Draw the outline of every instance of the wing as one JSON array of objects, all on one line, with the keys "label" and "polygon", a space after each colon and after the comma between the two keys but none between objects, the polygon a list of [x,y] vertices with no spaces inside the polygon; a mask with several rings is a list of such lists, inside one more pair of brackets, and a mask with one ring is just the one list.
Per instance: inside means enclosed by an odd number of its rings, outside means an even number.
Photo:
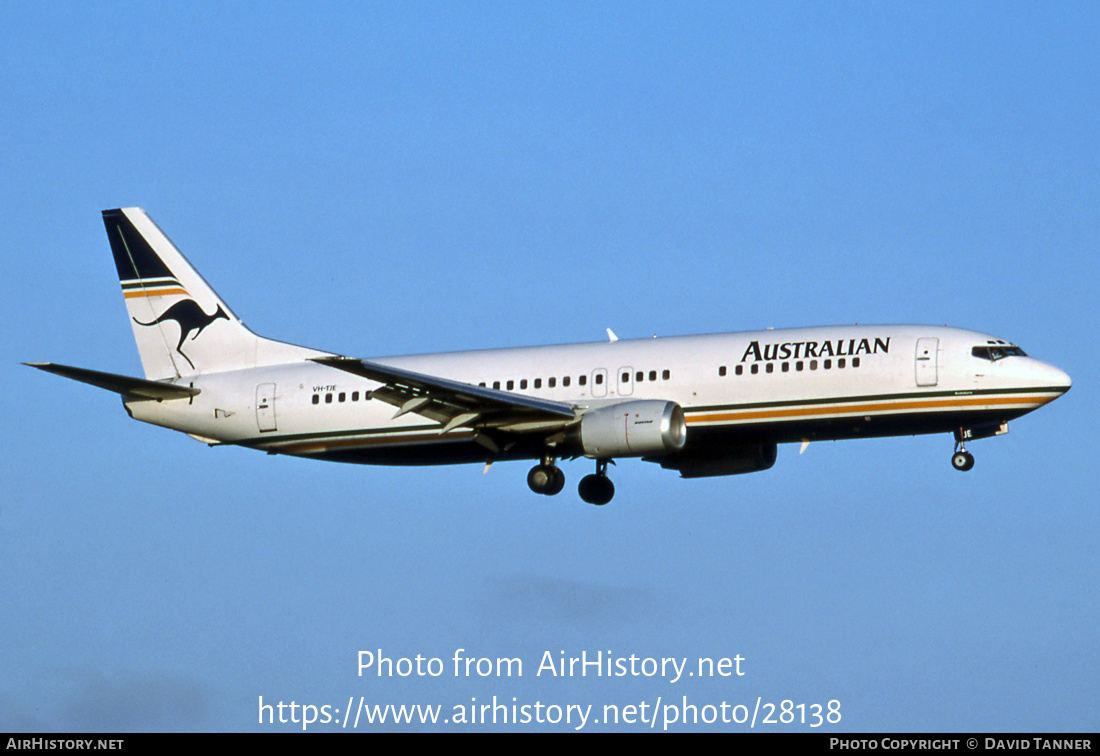
[{"label": "wing", "polygon": [[409,413],[416,413],[442,424],[440,434],[459,427],[467,427],[517,433],[559,430],[575,422],[580,416],[571,404],[507,392],[407,370],[364,360],[338,356],[310,358],[315,362],[381,383],[381,387],[370,392],[369,396],[397,407],[394,418]]}]

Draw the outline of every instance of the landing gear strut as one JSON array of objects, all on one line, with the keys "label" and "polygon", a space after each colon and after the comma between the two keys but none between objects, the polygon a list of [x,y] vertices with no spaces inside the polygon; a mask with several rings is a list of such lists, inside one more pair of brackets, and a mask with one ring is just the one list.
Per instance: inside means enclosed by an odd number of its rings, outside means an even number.
[{"label": "landing gear strut", "polygon": [[956,443],[956,450],[952,457],[952,464],[954,468],[960,471],[969,471],[974,467],[975,461],[973,455],[966,451],[962,442]]},{"label": "landing gear strut", "polygon": [[530,470],[527,477],[528,484],[533,492],[545,495],[555,495],[561,492],[565,484],[565,475],[556,465],[552,457],[544,457],[541,462]]},{"label": "landing gear strut", "polygon": [[580,482],[578,489],[581,499],[587,503],[598,505],[604,505],[611,501],[614,495],[614,485],[607,476],[606,471],[608,460],[596,460],[596,473],[584,477]]}]

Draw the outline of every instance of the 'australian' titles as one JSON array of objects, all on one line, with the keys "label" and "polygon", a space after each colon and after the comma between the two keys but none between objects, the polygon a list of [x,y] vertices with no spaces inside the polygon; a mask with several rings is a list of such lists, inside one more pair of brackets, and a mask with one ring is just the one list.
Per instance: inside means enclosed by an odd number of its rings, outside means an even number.
[{"label": "'australian' titles", "polygon": [[751,358],[753,362],[807,358],[840,357],[889,353],[890,336],[885,338],[859,338],[763,344],[755,340],[749,343],[741,360],[742,364]]}]

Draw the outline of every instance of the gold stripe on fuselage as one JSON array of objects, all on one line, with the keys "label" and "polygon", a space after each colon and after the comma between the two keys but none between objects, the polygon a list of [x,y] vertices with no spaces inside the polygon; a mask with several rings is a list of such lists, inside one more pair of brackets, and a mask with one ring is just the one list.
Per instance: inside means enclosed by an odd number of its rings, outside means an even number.
[{"label": "gold stripe on fuselage", "polygon": [[781,420],[797,418],[856,415],[887,414],[925,410],[942,411],[961,409],[1005,408],[1009,407],[1035,409],[1053,400],[1057,395],[1052,393],[1048,396],[1039,397],[1032,395],[985,397],[962,397],[938,399],[919,399],[888,401],[879,401],[825,405],[787,407],[774,409],[760,409],[707,412],[692,414],[688,411],[686,418],[689,425],[694,424],[742,422],[762,420]]}]

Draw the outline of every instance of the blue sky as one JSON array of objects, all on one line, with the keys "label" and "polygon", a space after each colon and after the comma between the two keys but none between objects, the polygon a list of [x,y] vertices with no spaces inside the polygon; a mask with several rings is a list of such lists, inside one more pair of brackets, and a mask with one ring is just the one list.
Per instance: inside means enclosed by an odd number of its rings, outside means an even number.
[{"label": "blue sky", "polygon": [[[1098,660],[1096,425],[1096,241],[1100,236],[1100,11],[1091,3],[383,4],[6,4],[0,10],[0,217],[5,231],[1,408],[9,441],[0,460],[0,730],[260,730],[257,699],[345,707],[350,696],[378,703],[461,705],[471,700],[626,705],[685,697],[699,705],[841,701],[840,731],[1096,730]],[[526,490],[527,464],[406,469],[341,466],[214,448],[128,419],[116,396],[26,369],[19,361],[45,360],[140,375],[99,210],[140,204],[257,333],[359,356],[600,340],[609,326],[622,338],[835,323],[944,323],[992,332],[1071,373],[1074,390],[997,438],[973,444],[978,466],[965,476],[951,469],[949,436],[783,446],[774,469],[750,476],[684,481],[656,466],[624,459],[613,471],[618,496],[604,509],[581,504],[573,489],[591,463],[566,463],[567,491],[550,500]],[[744,657],[744,677],[682,680],[534,676],[544,651],[652,657]],[[358,651],[449,659],[459,647],[475,657],[522,657],[523,678],[359,678]],[[570,729],[533,724],[499,729]]]}]

